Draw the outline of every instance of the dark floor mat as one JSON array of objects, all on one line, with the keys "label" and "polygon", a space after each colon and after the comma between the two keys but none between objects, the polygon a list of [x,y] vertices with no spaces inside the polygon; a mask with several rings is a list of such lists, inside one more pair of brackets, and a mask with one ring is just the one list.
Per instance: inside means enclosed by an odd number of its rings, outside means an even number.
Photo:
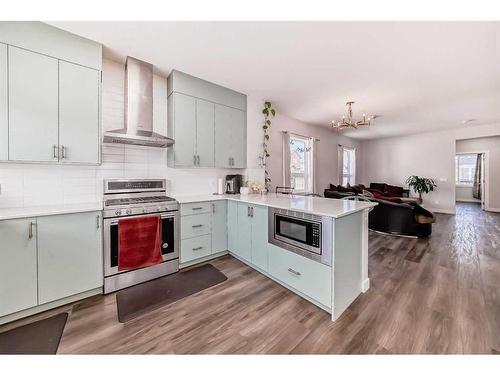
[{"label": "dark floor mat", "polygon": [[68,313],[62,313],[57,315],[0,333],[0,354],[56,354],[63,331],[68,317]]},{"label": "dark floor mat", "polygon": [[178,300],[225,281],[227,277],[211,264],[206,264],[199,267],[167,276],[147,282],[128,288],[117,293],[116,296],[118,315],[118,320],[123,323],[145,313],[174,302]]}]

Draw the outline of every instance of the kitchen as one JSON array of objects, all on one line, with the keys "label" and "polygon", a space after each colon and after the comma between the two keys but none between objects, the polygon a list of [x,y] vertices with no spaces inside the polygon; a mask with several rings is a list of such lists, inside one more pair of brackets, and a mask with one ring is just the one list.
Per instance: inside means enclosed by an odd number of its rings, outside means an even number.
[{"label": "kitchen", "polygon": [[[159,74],[151,64],[131,57],[120,63],[108,59],[101,44],[40,22],[0,22],[0,160],[0,217],[1,251],[4,261],[0,266],[0,328],[38,314],[42,316],[68,305],[111,304],[113,324],[120,324],[113,292],[131,290],[150,281],[185,275],[210,262],[230,283],[232,272],[224,273],[225,263],[233,265],[242,274],[281,286],[298,296],[300,301],[326,312],[331,320],[337,320],[359,294],[369,290],[367,214],[373,203],[327,199],[274,193],[238,194],[243,181],[264,181],[264,169],[260,166],[255,144],[259,142],[260,103],[244,94],[173,69],[168,75]],[[155,264],[119,269],[120,221],[156,216],[161,221],[161,257]],[[80,346],[83,352],[96,352],[81,335],[80,345],[70,318],[60,347],[68,353]],[[134,319],[142,320],[141,309],[148,308],[144,316],[161,321],[160,309],[150,310],[159,300],[139,301],[136,293],[134,303],[140,306],[124,319],[130,328]],[[185,303],[197,296],[195,288],[189,298],[182,289],[178,298]],[[95,311],[87,324],[96,324],[102,317]],[[115,351],[109,346],[101,349],[107,353]],[[146,348],[137,347],[135,352],[147,352]]]}]

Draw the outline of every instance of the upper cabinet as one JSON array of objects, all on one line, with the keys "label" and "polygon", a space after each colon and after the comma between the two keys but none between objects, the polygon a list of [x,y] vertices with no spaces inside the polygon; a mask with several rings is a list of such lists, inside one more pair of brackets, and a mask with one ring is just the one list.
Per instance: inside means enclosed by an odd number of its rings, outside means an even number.
[{"label": "upper cabinet", "polygon": [[102,46],[96,43],[39,22],[0,22],[0,160],[7,161],[89,164],[98,164],[100,160],[100,117]]},{"label": "upper cabinet", "polygon": [[168,162],[170,167],[206,167],[229,168],[246,168],[246,95],[174,70],[168,78],[168,128],[169,134],[175,141],[174,146],[169,150]]},{"label": "upper cabinet", "polygon": [[9,66],[9,160],[18,161],[58,161],[58,59],[10,46],[8,47]]},{"label": "upper cabinet", "polygon": [[99,117],[99,104],[100,72],[95,70],[71,63],[60,61],[59,66],[59,133],[61,156],[61,161],[67,163],[90,163],[97,164],[99,160],[99,140],[100,136]]}]

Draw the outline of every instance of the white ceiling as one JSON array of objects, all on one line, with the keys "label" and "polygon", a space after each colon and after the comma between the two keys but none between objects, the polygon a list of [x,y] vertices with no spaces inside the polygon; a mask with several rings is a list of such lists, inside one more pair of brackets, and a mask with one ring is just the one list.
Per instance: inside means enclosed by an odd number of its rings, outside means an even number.
[{"label": "white ceiling", "polygon": [[500,122],[500,23],[490,22],[50,22],[56,26],[102,43],[105,47],[105,56],[119,61],[128,55],[153,63],[158,71],[167,74],[174,68],[199,77],[257,97],[272,100],[278,109],[289,116],[308,123],[327,126],[332,119],[341,117],[345,111],[345,102],[349,99],[357,101],[353,108],[356,117],[363,113],[383,115],[372,123],[371,128],[347,131],[347,136],[363,139],[383,137],[464,126],[461,121],[468,119],[478,119],[466,126]]}]

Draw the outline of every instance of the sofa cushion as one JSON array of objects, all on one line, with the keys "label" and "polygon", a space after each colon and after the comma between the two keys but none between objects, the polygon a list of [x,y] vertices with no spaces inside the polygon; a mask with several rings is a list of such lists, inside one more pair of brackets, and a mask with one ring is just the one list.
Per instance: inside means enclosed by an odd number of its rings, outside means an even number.
[{"label": "sofa cushion", "polygon": [[329,190],[336,191],[337,191],[337,186],[333,184],[330,184],[330,186]]},{"label": "sofa cushion", "polygon": [[377,199],[388,201],[394,203],[403,203],[403,202],[400,198],[396,197],[388,197],[375,191],[374,193],[373,191],[373,197]]},{"label": "sofa cushion", "polygon": [[355,192],[357,194],[362,194],[363,190],[359,185],[355,185],[351,187],[351,190]]},{"label": "sofa cushion", "polygon": [[385,193],[390,196],[398,197],[402,197],[404,189],[402,187],[390,185],[386,185],[385,189]]},{"label": "sofa cushion", "polygon": [[367,197],[372,198],[374,197],[373,193],[368,190],[362,190],[362,195],[363,195]]},{"label": "sofa cushion", "polygon": [[382,192],[384,192],[386,187],[386,184],[384,183],[370,183],[370,189],[378,190]]}]

